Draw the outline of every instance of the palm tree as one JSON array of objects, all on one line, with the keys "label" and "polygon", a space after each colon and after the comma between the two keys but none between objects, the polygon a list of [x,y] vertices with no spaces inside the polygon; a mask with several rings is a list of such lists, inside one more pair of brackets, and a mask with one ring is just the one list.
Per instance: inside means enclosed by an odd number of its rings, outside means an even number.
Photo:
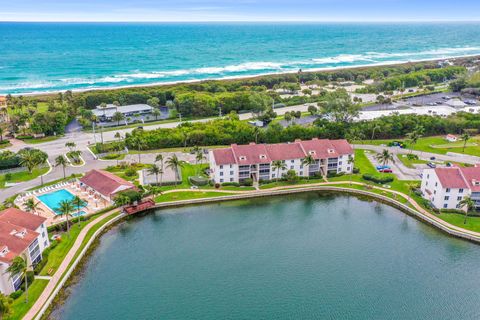
[{"label": "palm tree", "polygon": [[80,150],[74,150],[76,151],[71,151],[69,154],[73,159],[75,163],[79,163],[81,162],[80,157],[82,153],[82,151]]},{"label": "palm tree", "polygon": [[130,143],[135,150],[136,148],[139,152],[138,153],[138,162],[141,163],[141,151],[146,145],[142,139],[138,137],[133,137]]},{"label": "palm tree", "polygon": [[151,174],[155,175],[156,181],[157,186],[159,183],[158,176],[160,172],[160,168],[155,164],[152,164],[147,170],[148,173]]},{"label": "palm tree", "polygon": [[[33,171],[36,167],[44,165],[47,162],[48,156],[45,152],[35,149],[28,149],[21,152],[19,152],[19,154],[20,162],[18,163],[22,166],[27,167],[28,170],[31,175]],[[40,175],[41,181],[41,185],[43,185],[43,175]]]},{"label": "palm tree", "polygon": [[[305,158],[302,159],[301,163],[309,168],[312,164],[315,164],[315,160],[312,155],[308,154]],[[308,169],[307,175],[307,179],[309,179],[309,171]]]},{"label": "palm tree", "polygon": [[471,137],[469,133],[468,132],[464,132],[461,137],[462,140],[464,141],[462,153],[466,152],[465,151],[465,150],[468,140],[470,140]]},{"label": "palm tree", "polygon": [[175,174],[175,185],[177,185],[177,181],[180,180],[180,177],[178,172],[179,168],[183,166],[183,162],[179,160],[176,154],[174,154],[166,160],[167,168],[174,170]]},{"label": "palm tree", "polygon": [[114,199],[114,203],[116,207],[122,207],[127,205],[130,204],[130,198],[127,196],[123,194],[118,194]]},{"label": "palm tree", "polygon": [[72,206],[76,206],[77,210],[78,219],[77,221],[79,224],[80,220],[80,213],[79,215],[80,209],[84,204],[83,200],[78,196],[76,196],[71,200]]},{"label": "palm tree", "polygon": [[11,305],[13,301],[13,299],[8,296],[6,296],[2,294],[0,294],[0,319],[3,319],[10,315],[11,315],[12,311],[11,309]]},{"label": "palm tree", "polygon": [[25,280],[25,303],[28,303],[28,277],[27,279],[28,266],[26,260],[27,259],[20,256],[16,256],[12,261],[10,265],[6,270],[6,272],[10,273],[10,278],[12,278],[17,275],[19,275],[22,280]]},{"label": "palm tree", "polygon": [[26,200],[24,204],[27,212],[33,212],[35,213],[38,208],[39,202],[34,202],[36,201],[32,198],[30,198]]},{"label": "palm tree", "polygon": [[152,111],[152,115],[154,116],[156,121],[158,120],[158,116],[162,115],[161,114],[161,112],[156,108],[155,107]]},{"label": "palm tree", "polygon": [[0,142],[4,141],[3,140],[4,129],[1,125],[0,127]]},{"label": "palm tree", "polygon": [[275,169],[277,173],[276,176],[276,180],[278,183],[279,175],[279,171],[282,170],[282,171],[287,169],[287,165],[282,161],[280,160],[276,160],[272,162],[272,168],[274,171]]},{"label": "palm tree", "polygon": [[75,142],[67,142],[66,141],[65,146],[71,150],[69,151],[73,151],[74,150],[76,146]]},{"label": "palm tree", "polygon": [[59,207],[55,209],[59,212],[59,215],[64,216],[66,217],[67,233],[68,235],[69,231],[69,222],[68,217],[74,210],[73,206],[71,201],[63,200],[59,203]]},{"label": "palm tree", "polygon": [[121,140],[121,136],[120,132],[116,132],[114,136],[114,138],[116,138],[119,142]]},{"label": "palm tree", "polygon": [[197,176],[198,174],[199,176],[199,172],[198,170],[201,169],[201,165],[203,161],[205,158],[205,157],[202,150],[198,150],[197,154],[196,152],[195,162],[196,160],[196,164],[197,166],[199,162],[200,164],[200,168],[197,169]]},{"label": "palm tree", "polygon": [[112,120],[117,122],[117,126],[121,125],[120,124],[120,121],[124,120],[125,118],[124,114],[120,112],[119,113],[118,111],[114,113],[112,117]]},{"label": "palm tree", "polygon": [[409,192],[408,196],[410,200],[412,191],[418,187],[418,185],[419,184],[411,182],[413,183],[407,183],[406,186],[408,188]]},{"label": "palm tree", "polygon": [[65,180],[66,177],[66,173],[65,169],[68,163],[66,159],[63,155],[59,155],[56,159],[55,157],[55,166],[62,166],[63,170],[63,174]]},{"label": "palm tree", "polygon": [[160,177],[160,187],[162,184],[162,182],[164,170],[164,158],[162,154],[158,154],[155,159],[155,163],[156,162],[160,161],[160,173],[159,171]]},{"label": "palm tree", "polygon": [[378,153],[376,156],[376,158],[381,164],[385,166],[389,164],[390,162],[395,163],[394,157],[392,153],[391,153],[386,149],[385,149],[381,152],[383,153]]},{"label": "palm tree", "polygon": [[458,204],[460,208],[464,208],[465,209],[465,213],[464,224],[466,224],[468,215],[468,213],[474,209],[476,204],[474,200],[472,200],[472,198],[468,196],[467,196],[461,200]]},{"label": "palm tree", "polygon": [[107,104],[103,102],[100,104],[100,107],[103,111],[103,116],[105,117],[106,114],[105,113],[106,107],[107,109]]},{"label": "palm tree", "polygon": [[422,136],[415,130],[407,134],[407,138],[410,145],[411,143],[410,155],[413,151],[413,146],[417,143],[418,139]]},{"label": "palm tree", "polygon": [[353,171],[354,157],[351,155],[349,155],[348,158],[347,163],[350,167],[351,164],[352,172],[350,174],[350,186],[352,185]]}]

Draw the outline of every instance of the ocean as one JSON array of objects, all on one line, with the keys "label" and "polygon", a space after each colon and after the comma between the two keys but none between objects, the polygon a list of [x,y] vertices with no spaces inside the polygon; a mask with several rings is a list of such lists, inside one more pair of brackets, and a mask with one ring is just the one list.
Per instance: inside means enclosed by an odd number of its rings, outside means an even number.
[{"label": "ocean", "polygon": [[235,77],[318,69],[394,63],[480,54],[480,23],[397,23],[393,24],[367,23],[192,23],[9,23],[0,23],[0,94],[19,94],[128,86]]}]

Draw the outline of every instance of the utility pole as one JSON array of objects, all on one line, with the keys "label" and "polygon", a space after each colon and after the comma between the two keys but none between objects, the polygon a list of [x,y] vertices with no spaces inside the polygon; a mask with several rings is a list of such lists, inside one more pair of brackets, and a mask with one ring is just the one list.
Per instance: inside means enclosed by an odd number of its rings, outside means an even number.
[{"label": "utility pole", "polygon": [[95,127],[95,123],[97,122],[93,121],[92,122],[93,128],[94,142],[96,146],[97,141],[96,140]]}]

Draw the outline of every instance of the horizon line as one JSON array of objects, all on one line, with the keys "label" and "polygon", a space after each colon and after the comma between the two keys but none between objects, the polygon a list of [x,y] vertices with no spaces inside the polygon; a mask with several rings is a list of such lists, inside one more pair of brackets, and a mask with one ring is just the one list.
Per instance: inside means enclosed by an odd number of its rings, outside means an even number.
[{"label": "horizon line", "polygon": [[238,19],[240,20],[1,20],[0,23],[416,23],[460,23],[458,22],[467,23],[479,23],[480,19],[476,20],[446,19],[433,19],[391,20],[328,20],[306,19],[271,20],[244,20]]}]

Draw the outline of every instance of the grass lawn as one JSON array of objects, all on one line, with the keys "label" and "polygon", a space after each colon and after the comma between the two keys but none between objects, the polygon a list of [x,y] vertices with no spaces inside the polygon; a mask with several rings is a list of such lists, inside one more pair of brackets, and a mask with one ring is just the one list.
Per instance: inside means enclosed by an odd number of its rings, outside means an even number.
[{"label": "grass lawn", "polygon": [[1,143],[0,145],[0,149],[6,148],[11,146],[11,143],[9,142],[5,143]]},{"label": "grass lawn", "polygon": [[397,157],[399,161],[403,163],[406,167],[411,168],[415,168],[414,164],[425,164],[429,162],[429,161],[424,160],[420,159],[409,159],[407,155],[402,154],[398,154]]},{"label": "grass lawn", "polygon": [[55,136],[47,136],[43,138],[21,139],[21,140],[27,144],[38,144],[42,143],[56,140],[60,138],[61,136],[62,135],[59,135]]},{"label": "grass lawn", "polygon": [[[190,147],[173,147],[171,148],[167,148],[148,150],[144,150],[140,151],[136,150],[129,150],[129,154],[137,154],[139,153],[144,154],[153,153],[174,152],[180,152],[189,153],[192,148]],[[214,146],[200,146],[200,148],[213,149],[223,148],[227,148],[230,146],[224,145],[218,145]]]},{"label": "grass lawn", "polygon": [[5,318],[8,320],[18,320],[23,318],[26,313],[32,306],[41,294],[48,283],[48,280],[35,279],[32,284],[28,289],[28,303],[25,303],[25,292],[20,297],[13,301],[12,306],[11,304],[12,314],[8,317]]},{"label": "grass lawn", "polygon": [[33,170],[31,174],[27,171],[18,172],[16,173],[12,173],[7,182],[6,178],[6,174],[0,175],[0,188],[5,188],[5,186],[6,182],[13,183],[18,183],[32,180],[46,173],[49,169],[48,167],[45,167],[41,168],[37,168]]},{"label": "grass lawn", "polygon": [[480,232],[480,217],[478,216],[468,216],[467,218],[467,222],[468,223],[464,224],[464,215],[460,214],[452,213],[439,213],[441,214],[436,214],[436,216],[449,223],[459,227],[467,229],[473,231]]},{"label": "grass lawn", "polygon": [[[445,140],[443,136],[435,136],[431,137],[423,137],[418,140],[417,144],[413,145],[413,149],[419,151],[441,154],[445,154],[448,152],[463,153],[463,141],[452,142],[450,143]],[[474,136],[467,142],[467,146],[465,149],[465,154],[480,156],[480,136]],[[396,141],[401,141],[406,142],[406,139],[391,139],[387,140],[372,140],[374,141],[367,140],[355,142],[360,144],[381,145],[388,145],[389,142]]]},{"label": "grass lawn", "polygon": [[155,200],[158,203],[172,201],[187,200],[194,199],[207,198],[223,196],[234,195],[234,193],[224,193],[212,191],[200,191],[196,192],[192,191],[184,191],[186,192],[170,193],[162,195],[156,197]]}]

